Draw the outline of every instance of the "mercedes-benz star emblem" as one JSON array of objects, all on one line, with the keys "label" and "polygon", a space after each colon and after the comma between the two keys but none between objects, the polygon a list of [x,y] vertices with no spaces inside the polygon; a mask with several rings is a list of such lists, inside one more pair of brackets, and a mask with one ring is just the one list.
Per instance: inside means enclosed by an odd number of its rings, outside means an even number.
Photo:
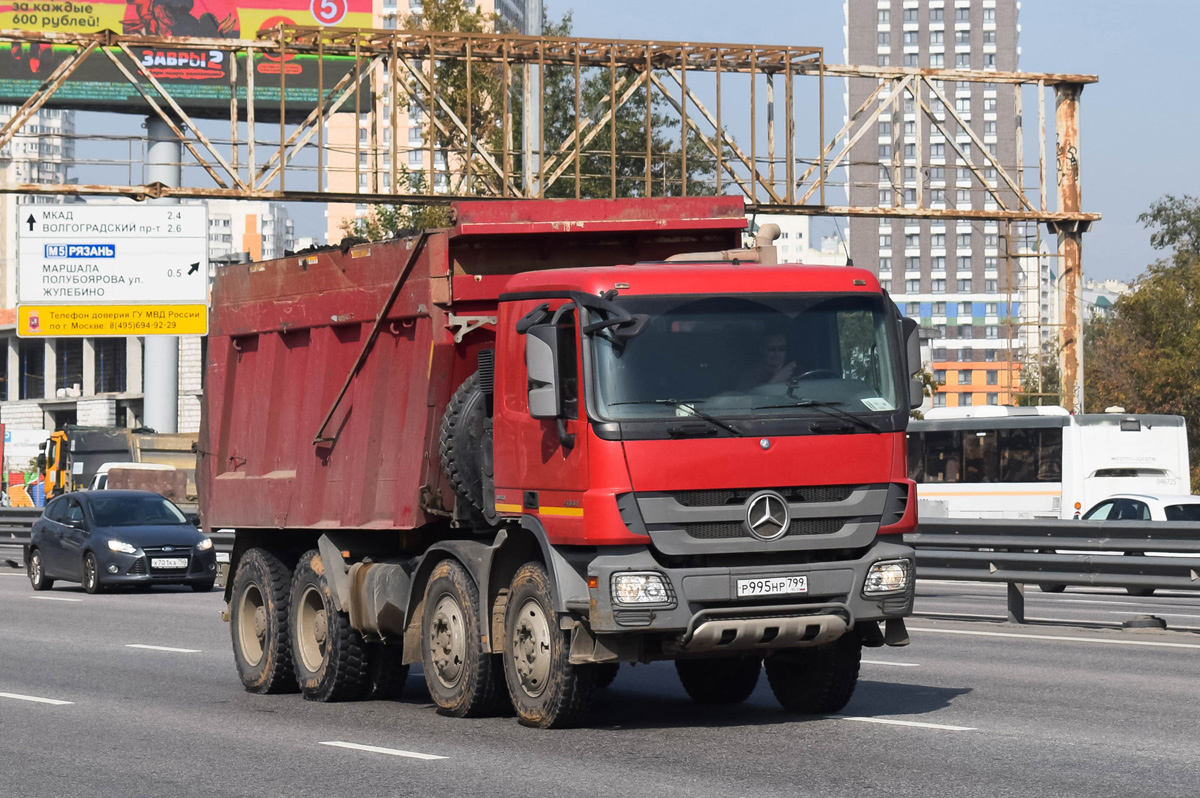
[{"label": "mercedes-benz star emblem", "polygon": [[779,493],[772,491],[760,491],[749,498],[746,505],[745,524],[751,535],[763,541],[775,540],[787,532],[790,522],[790,515],[787,502]]}]

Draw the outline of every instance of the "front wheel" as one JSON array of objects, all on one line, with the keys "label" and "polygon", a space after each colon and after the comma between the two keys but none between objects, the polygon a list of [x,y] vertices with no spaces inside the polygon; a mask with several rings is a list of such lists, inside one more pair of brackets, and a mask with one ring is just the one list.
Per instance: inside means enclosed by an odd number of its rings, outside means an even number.
[{"label": "front wheel", "polygon": [[82,584],[86,592],[93,595],[103,592],[104,588],[100,580],[98,563],[94,553],[89,552],[84,556],[83,569],[83,579]]},{"label": "front wheel", "polygon": [[320,555],[315,549],[303,554],[295,570],[289,599],[292,658],[298,683],[305,699],[324,702],[333,702],[357,698],[361,692],[367,675],[364,644],[360,634],[351,627],[348,615],[336,609]]},{"label": "front wheel", "polygon": [[191,583],[190,587],[195,592],[201,593],[210,592],[214,587],[216,579],[199,582]]},{"label": "front wheel", "polygon": [[292,571],[277,555],[263,548],[251,548],[242,555],[233,578],[230,607],[230,627],[236,666],[240,678],[247,691],[259,694],[293,692],[298,688],[292,662],[288,610]]},{"label": "front wheel", "polygon": [[48,590],[53,587],[54,581],[46,576],[41,553],[37,549],[33,549],[30,553],[27,568],[27,574],[33,590],[38,591]]},{"label": "front wheel", "polygon": [[786,711],[801,714],[826,714],[839,712],[848,703],[855,689],[859,673],[862,646],[859,637],[853,632],[848,632],[836,640],[822,645],[774,652],[765,659],[765,668],[772,692]]},{"label": "front wheel", "polygon": [[452,560],[443,560],[433,569],[425,592],[422,625],[422,661],[425,680],[430,694],[442,713],[456,717],[475,717],[495,713],[502,695],[498,683],[498,657],[484,652],[481,645],[482,625],[478,616],[479,595],[476,585],[461,564]]},{"label": "front wheel", "polygon": [[521,724],[542,728],[563,728],[579,724],[587,715],[597,675],[595,666],[570,664],[566,633],[560,629],[553,604],[548,575],[541,563],[527,563],[518,570],[512,582],[506,610],[504,669],[509,694]]},{"label": "front wheel", "polygon": [[748,656],[687,660],[676,660],[675,665],[682,684],[689,696],[698,703],[709,705],[731,704],[744,702],[752,694],[758,682],[762,665],[761,656]]}]

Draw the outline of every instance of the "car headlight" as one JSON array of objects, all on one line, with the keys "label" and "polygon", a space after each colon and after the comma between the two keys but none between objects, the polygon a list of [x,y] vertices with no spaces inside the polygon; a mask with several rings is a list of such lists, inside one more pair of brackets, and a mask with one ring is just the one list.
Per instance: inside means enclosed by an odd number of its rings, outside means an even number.
[{"label": "car headlight", "polygon": [[674,601],[673,593],[663,575],[655,572],[626,572],[613,574],[611,581],[611,593],[614,603],[624,605],[653,604],[668,604]]},{"label": "car headlight", "polygon": [[863,589],[864,594],[873,594],[906,590],[910,582],[910,560],[879,561],[872,565],[867,574]]},{"label": "car headlight", "polygon": [[137,550],[136,547],[122,541],[116,540],[109,540],[107,543],[108,547],[111,551],[128,554],[135,554]]},{"label": "car headlight", "polygon": [[197,544],[196,549],[199,551],[205,551],[211,549],[213,545],[211,538],[205,537],[202,541]]}]

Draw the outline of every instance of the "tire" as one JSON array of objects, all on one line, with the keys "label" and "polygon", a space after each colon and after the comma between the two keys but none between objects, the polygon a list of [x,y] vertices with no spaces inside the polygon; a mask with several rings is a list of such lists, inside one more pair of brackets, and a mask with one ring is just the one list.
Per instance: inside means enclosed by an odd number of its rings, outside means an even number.
[{"label": "tire", "polygon": [[32,589],[36,591],[43,591],[51,589],[55,581],[46,576],[41,554],[37,549],[31,549],[27,566],[27,574],[31,584]]},{"label": "tire", "polygon": [[93,595],[104,592],[105,588],[102,583],[100,577],[98,564],[95,555],[91,552],[87,552],[84,557],[83,566],[83,570],[82,585],[86,592]]},{"label": "tire", "polygon": [[546,571],[540,563],[527,563],[518,570],[511,584],[505,617],[504,668],[509,695],[519,720],[524,725],[542,728],[564,728],[578,725],[587,717],[598,669],[590,665],[570,665],[567,633],[560,630]]},{"label": "tire", "polygon": [[1128,595],[1136,597],[1148,597],[1154,595],[1156,589],[1151,587],[1127,587],[1126,591]]},{"label": "tire", "polygon": [[215,579],[213,580],[208,580],[204,582],[195,582],[190,584],[191,589],[195,592],[202,593],[210,592],[214,587],[215,583]]},{"label": "tire", "polygon": [[433,569],[425,590],[421,630],[423,671],[429,693],[441,714],[456,717],[477,717],[496,713],[503,698],[498,679],[499,657],[484,652],[480,644],[482,628],[478,615],[479,597],[477,587],[462,565],[453,560],[443,560]]},{"label": "tire", "polygon": [[786,711],[799,714],[827,714],[839,712],[850,700],[858,679],[862,645],[856,633],[848,632],[837,640],[818,646],[776,652],[765,659],[765,669],[773,694]]},{"label": "tire", "polygon": [[402,663],[403,647],[399,644],[388,645],[381,643],[372,643],[366,645],[367,672],[360,697],[365,700],[393,700],[400,697],[409,675],[410,666]]},{"label": "tire", "polygon": [[294,571],[289,600],[290,640],[296,680],[305,699],[323,702],[334,702],[354,699],[360,697],[367,675],[365,645],[359,633],[351,628],[348,614],[337,610],[319,553],[311,549],[302,556]]},{"label": "tire", "polygon": [[251,548],[242,555],[234,574],[231,588],[230,625],[235,662],[239,677],[247,691],[260,694],[296,692],[298,687],[293,667],[288,612],[293,570],[273,553],[263,548]]},{"label": "tire", "polygon": [[1062,584],[1046,583],[1038,585],[1040,591],[1046,593],[1060,593],[1064,592],[1066,586]]},{"label": "tire", "polygon": [[685,690],[692,699],[698,703],[708,705],[716,705],[740,703],[748,699],[757,685],[762,667],[762,659],[758,656],[728,657],[675,661],[676,669]]},{"label": "tire", "polygon": [[594,684],[594,689],[604,689],[610,686],[615,679],[619,672],[620,663],[614,662],[612,663],[602,663],[594,666],[595,675]]},{"label": "tire", "polygon": [[492,463],[492,425],[487,413],[487,398],[480,388],[478,374],[472,374],[454,393],[442,419],[439,441],[439,451],[443,468],[456,495],[465,501],[474,513],[478,514],[486,524],[493,525],[498,522],[498,514],[495,509]]}]

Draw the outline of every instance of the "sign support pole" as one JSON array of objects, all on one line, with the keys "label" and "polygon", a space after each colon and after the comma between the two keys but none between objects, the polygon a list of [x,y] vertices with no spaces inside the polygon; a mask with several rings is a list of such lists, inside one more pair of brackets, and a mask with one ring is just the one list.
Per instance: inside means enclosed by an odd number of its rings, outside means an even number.
[{"label": "sign support pole", "polygon": [[[143,424],[160,432],[173,433],[178,432],[179,337],[149,335],[144,338],[143,376],[144,396]],[[149,185],[158,182],[167,187],[180,187],[182,183],[182,144],[162,118],[153,115],[146,120],[147,146],[144,162],[144,179]],[[179,204],[178,198],[162,198],[147,201],[156,204]]]}]

